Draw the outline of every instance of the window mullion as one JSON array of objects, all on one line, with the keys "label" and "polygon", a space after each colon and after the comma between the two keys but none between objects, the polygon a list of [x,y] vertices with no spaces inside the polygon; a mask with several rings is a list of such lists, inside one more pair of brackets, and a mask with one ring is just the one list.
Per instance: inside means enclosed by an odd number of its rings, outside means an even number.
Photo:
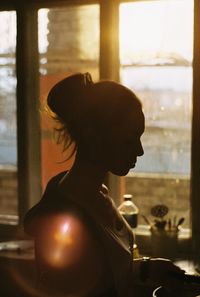
[{"label": "window mullion", "polygon": [[100,77],[104,79],[112,79],[119,82],[119,6],[118,1],[112,0],[107,1],[101,1],[100,8]]},{"label": "window mullion", "polygon": [[199,123],[200,115],[200,91],[199,87],[200,75],[200,4],[198,0],[194,1],[194,45],[193,68],[193,111],[192,134],[192,170],[191,187],[192,196],[191,200],[192,220],[192,237],[194,245],[194,253],[198,267],[200,267],[200,236],[199,238],[200,230],[199,216],[200,204],[199,194],[200,192],[200,132],[200,127]]},{"label": "window mullion", "polygon": [[39,113],[39,94],[38,49],[37,10],[27,5],[17,7],[17,54],[16,58],[17,68],[17,115],[18,137],[18,157],[19,201],[19,216],[22,220],[27,209],[33,205],[39,198],[41,194],[40,161],[40,136]]},{"label": "window mullion", "polygon": [[[114,0],[108,0],[106,1],[101,1],[100,6],[100,67],[100,79],[108,79],[116,81],[119,81],[119,2]],[[110,191],[111,196],[115,199],[116,203],[118,204],[120,200],[120,178],[109,173],[107,180]]]}]

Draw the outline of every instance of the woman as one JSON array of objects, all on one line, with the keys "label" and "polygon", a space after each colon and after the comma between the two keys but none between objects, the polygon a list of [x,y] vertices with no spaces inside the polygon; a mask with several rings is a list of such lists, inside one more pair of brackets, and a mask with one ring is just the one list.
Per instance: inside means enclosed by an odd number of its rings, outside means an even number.
[{"label": "woman", "polygon": [[55,118],[60,123],[59,134],[59,141],[63,140],[64,148],[70,147],[71,143],[75,144],[75,161],[70,171],[61,173],[51,179],[40,202],[29,211],[25,219],[25,231],[36,239],[36,258],[43,273],[43,281],[52,293],[54,289],[68,296],[114,296],[127,297],[137,296],[138,287],[145,285],[154,288],[158,285],[166,285],[171,286],[172,275],[184,273],[169,261],[162,259],[137,259],[133,261],[132,249],[134,240],[132,230],[119,213],[112,200],[102,185],[108,172],[121,176],[126,175],[130,169],[134,168],[138,157],[143,155],[143,150],[140,138],[144,131],[144,117],[140,101],[132,91],[117,83],[110,81],[101,81],[93,84],[90,73],[69,76],[55,85],[51,90],[47,99],[47,103]]}]

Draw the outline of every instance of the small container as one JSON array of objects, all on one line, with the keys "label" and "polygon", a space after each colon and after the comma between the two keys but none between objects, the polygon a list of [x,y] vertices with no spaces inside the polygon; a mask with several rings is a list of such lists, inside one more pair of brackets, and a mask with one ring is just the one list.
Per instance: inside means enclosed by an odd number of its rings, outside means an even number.
[{"label": "small container", "polygon": [[125,219],[131,227],[131,228],[135,228],[137,227],[138,219],[138,215],[139,211],[137,207],[133,202],[132,199],[132,195],[130,194],[125,194],[123,197],[123,201],[121,205],[118,208],[118,209],[121,214]]},{"label": "small container", "polygon": [[151,231],[151,239],[152,255],[153,257],[157,257],[168,258],[172,260],[176,259],[178,255],[178,229],[164,230],[165,229],[152,228]]}]

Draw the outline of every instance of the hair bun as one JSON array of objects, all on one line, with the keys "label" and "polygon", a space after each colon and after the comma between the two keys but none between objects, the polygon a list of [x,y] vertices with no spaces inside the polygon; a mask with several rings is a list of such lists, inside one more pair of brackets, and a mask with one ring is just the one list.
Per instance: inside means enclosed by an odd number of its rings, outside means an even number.
[{"label": "hair bun", "polygon": [[91,73],[85,73],[83,74],[80,73],[69,76],[55,84],[53,87],[50,91],[47,98],[47,103],[51,110],[55,113],[60,117],[65,119],[68,112],[68,111],[72,111],[74,107],[78,106],[81,102],[81,98],[84,97],[85,92],[92,83],[93,85],[92,78],[90,74]]}]

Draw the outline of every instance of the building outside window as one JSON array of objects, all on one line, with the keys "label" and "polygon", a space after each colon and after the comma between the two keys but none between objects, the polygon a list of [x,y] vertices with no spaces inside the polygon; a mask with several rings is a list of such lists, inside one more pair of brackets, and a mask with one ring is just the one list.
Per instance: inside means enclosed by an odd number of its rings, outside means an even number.
[{"label": "building outside window", "polygon": [[5,218],[12,218],[15,222],[17,219],[18,196],[17,169],[17,137],[16,102],[16,60],[15,56],[16,50],[16,11],[2,11],[0,14],[0,87],[0,211],[0,223],[4,222]]},{"label": "building outside window", "polygon": [[[144,156],[139,158],[134,172],[130,171],[124,182],[125,186],[124,191],[132,194],[137,205],[145,216],[149,216],[151,207],[156,204],[166,204],[170,209],[169,214],[172,218],[185,217],[184,227],[190,227],[190,174],[191,146],[192,92],[193,72],[192,68],[193,54],[193,0],[175,1],[144,1],[125,4],[120,4],[120,79],[122,83],[133,89],[142,101],[146,122],[146,128],[142,140],[144,148]],[[139,223],[145,223],[141,219]]]}]

